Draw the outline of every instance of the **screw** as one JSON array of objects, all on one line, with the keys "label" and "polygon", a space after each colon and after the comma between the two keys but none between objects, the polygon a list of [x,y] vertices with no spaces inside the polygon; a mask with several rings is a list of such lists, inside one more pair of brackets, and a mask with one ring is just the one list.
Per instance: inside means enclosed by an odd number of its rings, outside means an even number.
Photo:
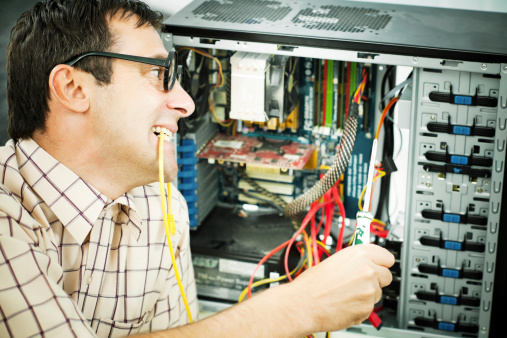
[{"label": "screw", "polygon": [[430,117],[431,120],[434,120],[435,118],[434,114],[433,116],[432,114]]},{"label": "screw", "polygon": [[504,66],[503,69],[504,72],[507,72],[507,66]]},{"label": "screw", "polygon": [[486,70],[488,68],[487,64],[482,64],[481,67],[482,70]]},{"label": "screw", "polygon": [[416,57],[414,57],[412,61],[414,62],[412,63],[417,63],[418,62],[418,58]]},{"label": "screw", "polygon": [[426,183],[426,185],[427,187],[431,187],[431,184],[430,183]]},{"label": "screw", "polygon": [[482,193],[482,188],[477,188],[477,192],[479,193]]}]

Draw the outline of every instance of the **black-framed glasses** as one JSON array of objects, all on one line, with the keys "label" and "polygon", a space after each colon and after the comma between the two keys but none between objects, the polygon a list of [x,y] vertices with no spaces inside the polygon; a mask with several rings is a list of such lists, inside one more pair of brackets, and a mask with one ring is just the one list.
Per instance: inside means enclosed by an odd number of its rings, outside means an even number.
[{"label": "black-framed glasses", "polygon": [[91,51],[77,56],[63,63],[70,66],[74,66],[78,62],[88,56],[100,56],[114,58],[157,66],[164,67],[163,89],[167,92],[172,89],[175,83],[176,79],[180,77],[181,73],[182,67],[177,65],[176,51],[173,48],[169,53],[167,59],[161,59],[144,57],[122,54],[109,52]]}]

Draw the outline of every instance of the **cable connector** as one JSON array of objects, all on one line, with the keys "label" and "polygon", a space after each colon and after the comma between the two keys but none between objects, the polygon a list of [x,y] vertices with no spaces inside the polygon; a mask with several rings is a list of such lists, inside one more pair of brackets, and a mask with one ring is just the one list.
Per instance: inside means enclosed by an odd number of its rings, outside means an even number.
[{"label": "cable connector", "polygon": [[378,315],[374,312],[373,312],[369,315],[368,319],[371,324],[378,330],[380,330],[382,326],[382,321]]},{"label": "cable connector", "polygon": [[388,157],[382,160],[382,167],[387,175],[397,171],[397,168],[392,158]]},{"label": "cable connector", "polygon": [[174,236],[176,233],[176,225],[174,221],[174,215],[172,214],[167,214],[169,226],[170,226],[171,235]]},{"label": "cable connector", "polygon": [[357,119],[359,116],[359,104],[353,101],[352,101],[349,108],[349,117],[353,117]]}]

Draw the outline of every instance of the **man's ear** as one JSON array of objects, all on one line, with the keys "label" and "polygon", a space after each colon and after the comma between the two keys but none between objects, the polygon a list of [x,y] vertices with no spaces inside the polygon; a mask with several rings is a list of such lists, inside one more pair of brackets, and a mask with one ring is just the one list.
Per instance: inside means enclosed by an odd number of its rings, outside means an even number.
[{"label": "man's ear", "polygon": [[58,102],[66,108],[72,111],[81,113],[87,111],[90,105],[89,91],[88,91],[86,86],[89,82],[85,77],[84,73],[68,65],[59,64],[52,69],[49,78],[49,87],[50,97]]}]

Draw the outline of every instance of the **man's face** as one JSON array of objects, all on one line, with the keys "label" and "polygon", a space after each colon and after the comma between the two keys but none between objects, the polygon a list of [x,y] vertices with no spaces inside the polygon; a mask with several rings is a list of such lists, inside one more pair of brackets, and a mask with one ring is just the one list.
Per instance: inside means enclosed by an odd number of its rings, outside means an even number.
[{"label": "man's face", "polygon": [[[158,180],[158,137],[152,131],[153,127],[163,127],[175,134],[177,130],[177,123],[180,118],[189,116],[194,110],[193,102],[177,81],[170,92],[164,92],[162,84],[163,72],[159,74],[159,67],[123,60],[113,59],[113,72],[111,83],[105,86],[94,86],[90,111],[94,114],[92,132],[96,141],[95,145],[104,161],[117,168],[117,172],[128,180],[128,185],[138,186],[153,182]],[[112,20],[110,25],[115,41],[111,51],[118,53],[165,59],[168,54],[156,30],[150,26],[134,27],[138,17],[133,16],[128,20]],[[174,146],[166,139],[164,146],[164,165],[165,181],[171,181],[175,179],[177,172]]]}]

